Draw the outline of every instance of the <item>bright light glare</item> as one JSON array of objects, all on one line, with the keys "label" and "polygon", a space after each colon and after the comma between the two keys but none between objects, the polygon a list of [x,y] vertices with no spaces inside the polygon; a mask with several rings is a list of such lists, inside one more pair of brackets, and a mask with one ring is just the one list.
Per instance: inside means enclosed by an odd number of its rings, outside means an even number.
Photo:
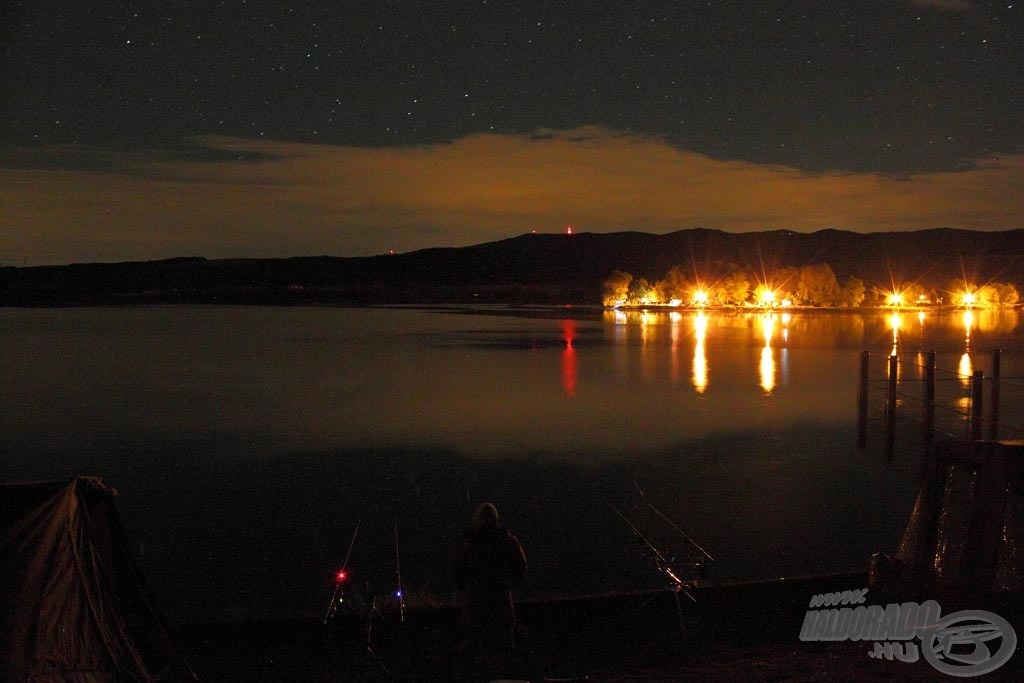
[{"label": "bright light glare", "polygon": [[775,317],[766,315],[762,319],[762,332],[765,342],[765,347],[769,347],[772,339],[775,321]]},{"label": "bright light glare", "polygon": [[760,383],[765,394],[770,394],[773,390],[775,386],[775,369],[773,355],[773,351],[770,346],[766,345],[761,351],[760,363],[759,365]]},{"label": "bright light glare", "polygon": [[973,370],[972,361],[969,353],[965,353],[961,356],[958,368],[958,373],[961,378],[961,382],[964,387],[969,387],[971,378],[973,375]]},{"label": "bright light glare", "polygon": [[902,305],[903,301],[903,295],[898,292],[892,292],[887,296],[886,303],[891,306],[897,306]]},{"label": "bright light glare", "polygon": [[694,328],[697,341],[703,343],[705,339],[707,330],[708,318],[705,313],[701,312],[694,317]]},{"label": "bright light glare", "polygon": [[694,351],[692,374],[693,384],[696,391],[700,394],[704,393],[708,385],[708,371],[707,360],[705,350],[705,341],[707,329],[707,316],[702,312],[696,315],[694,319],[694,330],[696,341]]},{"label": "bright light glare", "polygon": [[708,295],[706,291],[700,290],[696,290],[693,295],[693,302],[695,305],[702,306],[708,304]]},{"label": "bright light glare", "polygon": [[899,313],[893,313],[889,318],[889,324],[892,330],[893,336],[893,346],[890,355],[895,356],[897,355],[899,335],[899,331],[901,323],[901,319]]}]

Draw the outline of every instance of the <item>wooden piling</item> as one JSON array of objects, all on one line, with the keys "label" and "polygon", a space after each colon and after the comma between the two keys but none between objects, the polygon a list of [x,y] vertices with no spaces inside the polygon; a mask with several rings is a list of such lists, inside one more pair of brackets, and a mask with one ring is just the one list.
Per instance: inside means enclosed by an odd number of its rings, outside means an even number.
[{"label": "wooden piling", "polygon": [[973,442],[980,441],[982,437],[983,395],[983,371],[977,369],[972,376],[970,389],[971,393],[970,416],[970,440]]},{"label": "wooden piling", "polygon": [[922,474],[927,466],[927,462],[934,446],[935,436],[935,393],[936,371],[936,352],[933,350],[928,352],[926,357],[924,389],[922,407],[922,466]]},{"label": "wooden piling", "polygon": [[869,360],[870,352],[865,350],[861,355],[858,401],[858,416],[857,420],[858,430],[858,435],[857,446],[859,451],[865,451],[867,446],[868,414],[868,394]]},{"label": "wooden piling", "polygon": [[885,453],[886,461],[891,465],[894,459],[896,430],[896,415],[898,372],[898,357],[890,354],[888,365],[889,372],[886,402],[886,442]]},{"label": "wooden piling", "polygon": [[992,376],[990,393],[989,414],[989,428],[988,439],[991,441],[998,441],[1000,404],[999,406],[1000,394],[1000,382],[1001,350],[997,349],[993,352],[992,365]]}]

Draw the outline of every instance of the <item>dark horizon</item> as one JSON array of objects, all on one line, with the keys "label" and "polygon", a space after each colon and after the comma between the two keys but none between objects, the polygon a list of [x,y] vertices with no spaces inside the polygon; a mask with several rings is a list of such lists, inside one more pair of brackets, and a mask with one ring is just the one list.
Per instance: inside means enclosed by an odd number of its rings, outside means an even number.
[{"label": "dark horizon", "polygon": [[860,279],[869,293],[912,287],[944,293],[954,279],[966,287],[1008,283],[1024,290],[1024,230],[990,232],[941,229],[900,233],[854,233],[847,231],[733,233],[693,228],[663,235],[635,232],[618,233],[532,234],[464,247],[432,248],[407,253],[347,258],[323,256],[265,259],[211,259],[188,257],[157,261],[0,268],[0,305],[81,305],[111,303],[387,304],[392,303],[520,303],[600,305],[604,281],[616,270],[653,281],[664,278],[674,267],[690,280],[714,280],[738,271],[747,277],[752,290],[759,283],[771,284],[778,272],[826,263],[842,285],[851,276]]}]

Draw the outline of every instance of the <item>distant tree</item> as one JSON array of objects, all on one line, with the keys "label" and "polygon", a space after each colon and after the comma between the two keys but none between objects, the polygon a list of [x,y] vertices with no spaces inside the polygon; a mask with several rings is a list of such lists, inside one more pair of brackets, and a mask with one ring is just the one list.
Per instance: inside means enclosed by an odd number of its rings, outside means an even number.
[{"label": "distant tree", "polygon": [[662,281],[658,281],[648,284],[646,298],[648,303],[666,303],[671,297],[668,296],[662,286]]},{"label": "distant tree", "polygon": [[626,272],[615,270],[611,274],[604,282],[603,293],[603,303],[607,306],[612,306],[619,302],[627,299],[627,293],[633,278],[632,275]]},{"label": "distant tree", "polygon": [[692,297],[692,293],[695,286],[693,282],[687,278],[685,274],[680,267],[677,266],[670,269],[663,280],[657,282],[655,286],[668,301],[674,298],[678,298],[684,301],[689,302]]},{"label": "distant tree", "polygon": [[1017,304],[1020,298],[1017,288],[1012,283],[992,283],[998,294],[1000,306],[1011,307]]},{"label": "distant tree", "polygon": [[727,304],[741,304],[746,301],[749,296],[750,288],[749,282],[746,276],[742,272],[736,271],[727,276],[718,282],[712,289],[712,299],[718,303]]},{"label": "distant tree", "polygon": [[865,285],[863,281],[851,275],[843,285],[840,292],[840,301],[841,305],[849,307],[857,307],[861,305],[865,298]]},{"label": "distant tree", "polygon": [[800,273],[800,269],[793,267],[786,267],[778,269],[775,273],[773,280],[777,297],[780,300],[786,299],[799,301],[800,299],[798,288]]},{"label": "distant tree", "polygon": [[804,266],[799,273],[798,295],[803,304],[834,305],[839,301],[840,288],[837,280],[830,266],[825,263],[814,265]]},{"label": "distant tree", "polygon": [[651,300],[651,293],[652,287],[648,280],[644,278],[638,278],[632,280],[629,284],[627,292],[627,299],[629,303],[634,305],[638,304],[647,303]]},{"label": "distant tree", "polygon": [[883,288],[874,284],[868,292],[867,297],[870,304],[877,305],[885,304],[888,296],[893,292],[889,287]]},{"label": "distant tree", "polygon": [[964,278],[955,278],[948,281],[944,287],[945,298],[948,303],[957,306],[965,304],[963,298],[965,294],[974,292],[974,288]]},{"label": "distant tree", "polygon": [[988,308],[1000,306],[1000,293],[997,287],[991,284],[980,286],[975,293],[975,306]]}]

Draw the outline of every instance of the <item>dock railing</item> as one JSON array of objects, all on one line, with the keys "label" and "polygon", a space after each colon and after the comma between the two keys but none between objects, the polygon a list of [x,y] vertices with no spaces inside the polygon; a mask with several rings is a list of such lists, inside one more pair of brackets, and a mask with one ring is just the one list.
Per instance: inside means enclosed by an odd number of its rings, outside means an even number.
[{"label": "dock railing", "polygon": [[1001,374],[1002,352],[996,348],[989,356],[989,374],[972,366],[984,358],[984,354],[965,354],[957,369],[938,367],[936,351],[882,354],[863,351],[861,355],[858,401],[858,450],[880,452],[889,465],[896,464],[897,454],[905,461],[913,461],[919,473],[923,473],[929,455],[938,442],[968,442],[1018,440],[1024,437],[1024,377],[1006,377]]}]

